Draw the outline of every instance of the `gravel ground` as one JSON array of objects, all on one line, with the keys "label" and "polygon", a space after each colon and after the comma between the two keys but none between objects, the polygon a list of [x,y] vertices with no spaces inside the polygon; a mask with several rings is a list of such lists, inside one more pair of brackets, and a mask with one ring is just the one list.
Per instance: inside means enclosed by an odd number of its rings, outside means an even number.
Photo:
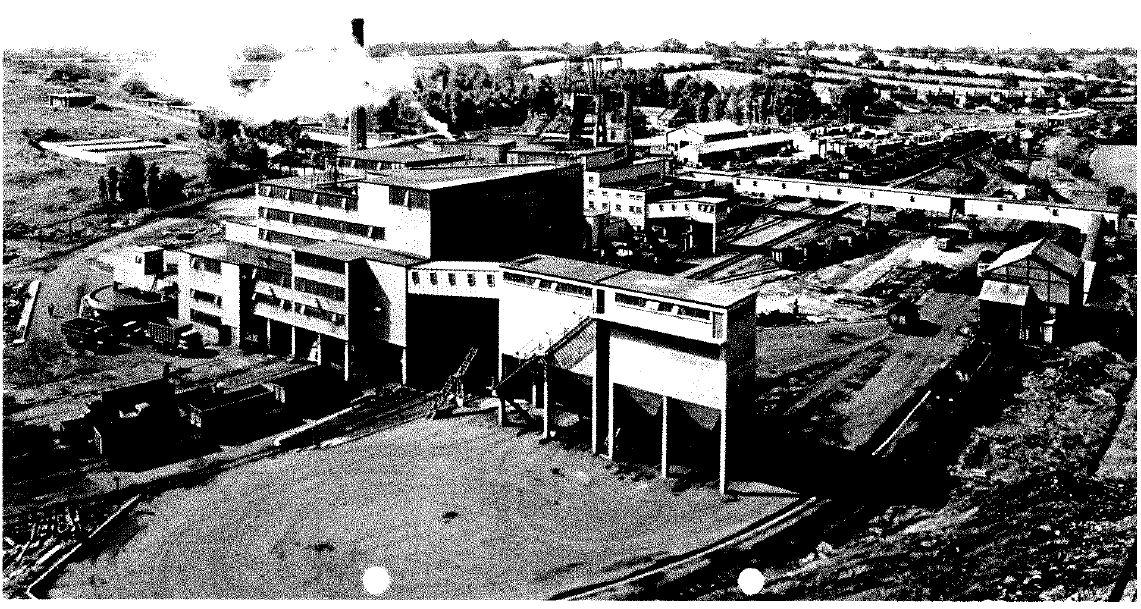
[{"label": "gravel ground", "polygon": [[326,450],[296,452],[238,467],[201,486],[167,492],[142,506],[135,520],[140,531],[120,546],[68,568],[51,594],[56,597],[298,598],[363,598],[362,572],[371,565],[386,567],[394,581],[385,598],[542,598],[560,590],[616,576],[662,557],[708,543],[791,503],[795,497],[778,489],[725,504],[712,487],[692,487],[674,496],[663,481],[630,481],[607,470],[605,459],[563,449],[554,444],[539,445],[535,436],[496,427],[485,414],[455,419],[417,421]]}]

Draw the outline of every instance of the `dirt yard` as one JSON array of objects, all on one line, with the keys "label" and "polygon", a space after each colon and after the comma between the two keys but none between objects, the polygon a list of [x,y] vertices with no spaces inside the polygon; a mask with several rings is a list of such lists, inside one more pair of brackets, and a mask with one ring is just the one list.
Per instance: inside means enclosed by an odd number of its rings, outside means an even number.
[{"label": "dirt yard", "polygon": [[69,568],[51,594],[56,597],[294,598],[365,598],[362,572],[371,565],[386,567],[394,581],[384,598],[542,598],[561,590],[618,575],[660,558],[708,543],[791,503],[796,497],[777,489],[724,504],[713,487],[692,487],[674,496],[663,481],[631,481],[615,475],[603,458],[538,443],[536,436],[497,427],[487,414],[461,418],[417,421],[329,449],[295,452],[236,468],[199,487],[170,491],[143,505],[136,516],[138,532],[122,545]]}]

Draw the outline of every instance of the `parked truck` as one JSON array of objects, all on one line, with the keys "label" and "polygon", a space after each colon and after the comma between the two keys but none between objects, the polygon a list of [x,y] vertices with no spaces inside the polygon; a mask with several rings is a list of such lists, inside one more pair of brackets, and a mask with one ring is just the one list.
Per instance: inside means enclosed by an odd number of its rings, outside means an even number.
[{"label": "parked truck", "polygon": [[203,346],[201,334],[189,323],[174,319],[168,318],[161,321],[151,321],[147,322],[146,336],[161,349],[173,351],[188,352],[195,352],[201,350]]},{"label": "parked truck", "polygon": [[95,319],[81,317],[77,317],[62,322],[60,328],[68,345],[79,350],[101,351],[109,349],[119,343],[119,338],[115,328],[103,321]]}]

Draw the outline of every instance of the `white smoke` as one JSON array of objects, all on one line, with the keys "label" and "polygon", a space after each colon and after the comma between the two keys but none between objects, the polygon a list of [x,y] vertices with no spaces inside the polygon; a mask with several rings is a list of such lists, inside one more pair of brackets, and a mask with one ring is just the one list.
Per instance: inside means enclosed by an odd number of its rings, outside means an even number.
[{"label": "white smoke", "polygon": [[[226,114],[257,123],[301,117],[319,118],[329,112],[345,117],[356,105],[384,105],[397,91],[411,91],[414,78],[414,65],[408,56],[377,58],[368,57],[366,50],[354,44],[347,45],[329,49],[310,49],[288,52],[278,61],[267,64],[272,75],[268,81],[247,91],[232,85],[230,76],[244,63],[239,48],[228,49],[206,45],[191,49],[158,51],[152,61],[137,64],[132,75],[140,77],[155,91],[189,100],[198,105],[214,108]],[[431,117],[419,104],[412,100],[426,121],[433,129],[449,135],[447,125]]]}]

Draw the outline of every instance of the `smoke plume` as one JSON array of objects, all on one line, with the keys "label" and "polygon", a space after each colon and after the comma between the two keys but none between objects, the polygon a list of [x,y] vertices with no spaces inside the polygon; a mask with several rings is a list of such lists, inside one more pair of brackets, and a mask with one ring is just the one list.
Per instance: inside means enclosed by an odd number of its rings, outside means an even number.
[{"label": "smoke plume", "polygon": [[[137,64],[133,73],[125,76],[140,76],[153,90],[190,100],[197,105],[212,107],[226,114],[257,123],[301,117],[318,118],[329,112],[345,117],[357,105],[383,105],[396,91],[406,91],[412,88],[414,70],[412,61],[406,56],[375,59],[368,56],[364,49],[353,44],[350,38],[343,46],[327,49],[310,49],[287,52],[280,60],[266,64],[272,75],[264,84],[255,83],[248,92],[231,84],[231,75],[244,63],[239,48],[210,50],[206,44],[193,49],[159,51],[151,61]],[[434,129],[446,132],[446,126],[433,119],[420,109]]]}]

